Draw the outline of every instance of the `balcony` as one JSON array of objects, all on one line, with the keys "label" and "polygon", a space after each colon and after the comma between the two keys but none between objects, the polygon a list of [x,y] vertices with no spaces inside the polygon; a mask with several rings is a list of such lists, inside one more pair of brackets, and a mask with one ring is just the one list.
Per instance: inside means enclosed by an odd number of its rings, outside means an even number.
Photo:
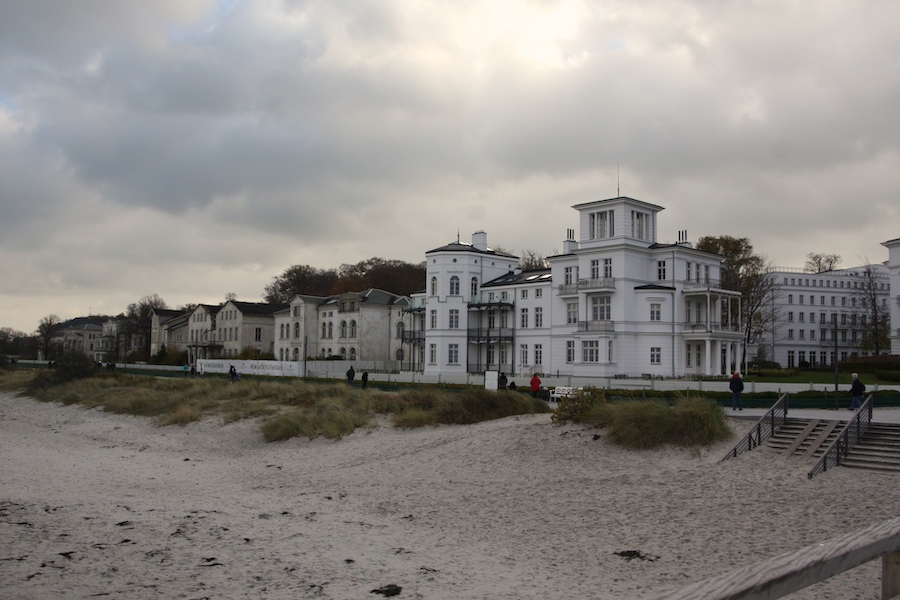
[{"label": "balcony", "polygon": [[571,296],[583,291],[614,291],[616,288],[615,283],[615,279],[611,277],[596,278],[579,280],[575,283],[557,285],[557,296]]},{"label": "balcony", "polygon": [[410,303],[409,306],[404,309],[403,308],[403,312],[409,313],[418,312],[423,312],[425,309],[425,298],[413,298]]},{"label": "balcony", "polygon": [[494,343],[511,342],[514,338],[514,330],[511,328],[490,328],[470,327],[467,334],[468,342],[473,343]]},{"label": "balcony", "polygon": [[401,337],[401,341],[404,343],[420,343],[424,342],[425,338],[425,331],[421,330],[413,331],[407,331],[403,330]]},{"label": "balcony", "polygon": [[596,332],[605,333],[614,332],[614,321],[608,320],[599,320],[595,321],[579,321],[577,324],[577,332]]},{"label": "balcony", "polygon": [[682,331],[686,333],[702,333],[723,332],[740,333],[741,330],[738,324],[724,324],[720,322],[711,321],[709,322],[686,322],[682,323]]},{"label": "balcony", "polygon": [[510,310],[515,307],[513,300],[507,295],[502,295],[495,293],[482,293],[470,297],[468,301],[468,306],[470,310],[501,309]]}]

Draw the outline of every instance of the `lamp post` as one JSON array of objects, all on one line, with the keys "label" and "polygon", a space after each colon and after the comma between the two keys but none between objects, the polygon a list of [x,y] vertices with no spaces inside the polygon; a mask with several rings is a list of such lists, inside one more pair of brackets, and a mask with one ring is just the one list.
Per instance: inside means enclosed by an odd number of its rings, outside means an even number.
[{"label": "lamp post", "polygon": [[834,388],[835,410],[838,410],[839,406],[838,395],[838,378],[839,374],[838,367],[838,340],[837,325],[838,321],[837,317],[837,313],[833,313],[833,328],[832,332],[834,344],[834,358],[833,362],[834,366]]}]

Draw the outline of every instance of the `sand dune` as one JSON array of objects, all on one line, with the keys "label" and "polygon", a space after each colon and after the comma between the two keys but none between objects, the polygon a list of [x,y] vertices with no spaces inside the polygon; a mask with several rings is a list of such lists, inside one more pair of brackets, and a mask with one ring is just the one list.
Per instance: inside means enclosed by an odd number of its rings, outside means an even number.
[{"label": "sand dune", "polygon": [[[900,515],[900,476],[840,468],[808,481],[808,465],[790,462],[764,449],[718,464],[728,445],[701,450],[626,451],[605,442],[600,431],[552,425],[548,415],[511,418],[475,425],[401,431],[385,425],[334,442],[318,439],[264,444],[253,421],[224,425],[212,419],[185,427],[157,428],[144,419],[51,404],[0,393],[0,597],[9,599],[80,598],[375,598],[398,592],[398,598],[649,598],[750,562],[755,562]],[[875,562],[798,593],[791,598],[879,598],[880,563]]]}]

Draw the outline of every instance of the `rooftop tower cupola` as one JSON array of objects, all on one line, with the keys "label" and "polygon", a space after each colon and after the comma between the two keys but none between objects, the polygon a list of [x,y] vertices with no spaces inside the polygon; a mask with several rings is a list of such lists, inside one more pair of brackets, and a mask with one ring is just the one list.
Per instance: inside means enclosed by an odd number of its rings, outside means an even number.
[{"label": "rooftop tower cupola", "polygon": [[607,245],[611,243],[635,245],[644,247],[657,243],[657,215],[664,207],[627,197],[618,197],[609,199],[589,202],[573,206],[579,213],[579,245],[581,249]]}]

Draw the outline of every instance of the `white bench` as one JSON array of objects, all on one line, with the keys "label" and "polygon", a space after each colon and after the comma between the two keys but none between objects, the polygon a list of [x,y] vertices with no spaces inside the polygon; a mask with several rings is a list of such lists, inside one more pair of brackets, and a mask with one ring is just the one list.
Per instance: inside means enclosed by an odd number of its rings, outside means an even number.
[{"label": "white bench", "polygon": [[582,387],[557,386],[552,390],[550,392],[550,402],[558,402],[560,399],[568,397],[573,395],[577,392],[581,391]]}]

